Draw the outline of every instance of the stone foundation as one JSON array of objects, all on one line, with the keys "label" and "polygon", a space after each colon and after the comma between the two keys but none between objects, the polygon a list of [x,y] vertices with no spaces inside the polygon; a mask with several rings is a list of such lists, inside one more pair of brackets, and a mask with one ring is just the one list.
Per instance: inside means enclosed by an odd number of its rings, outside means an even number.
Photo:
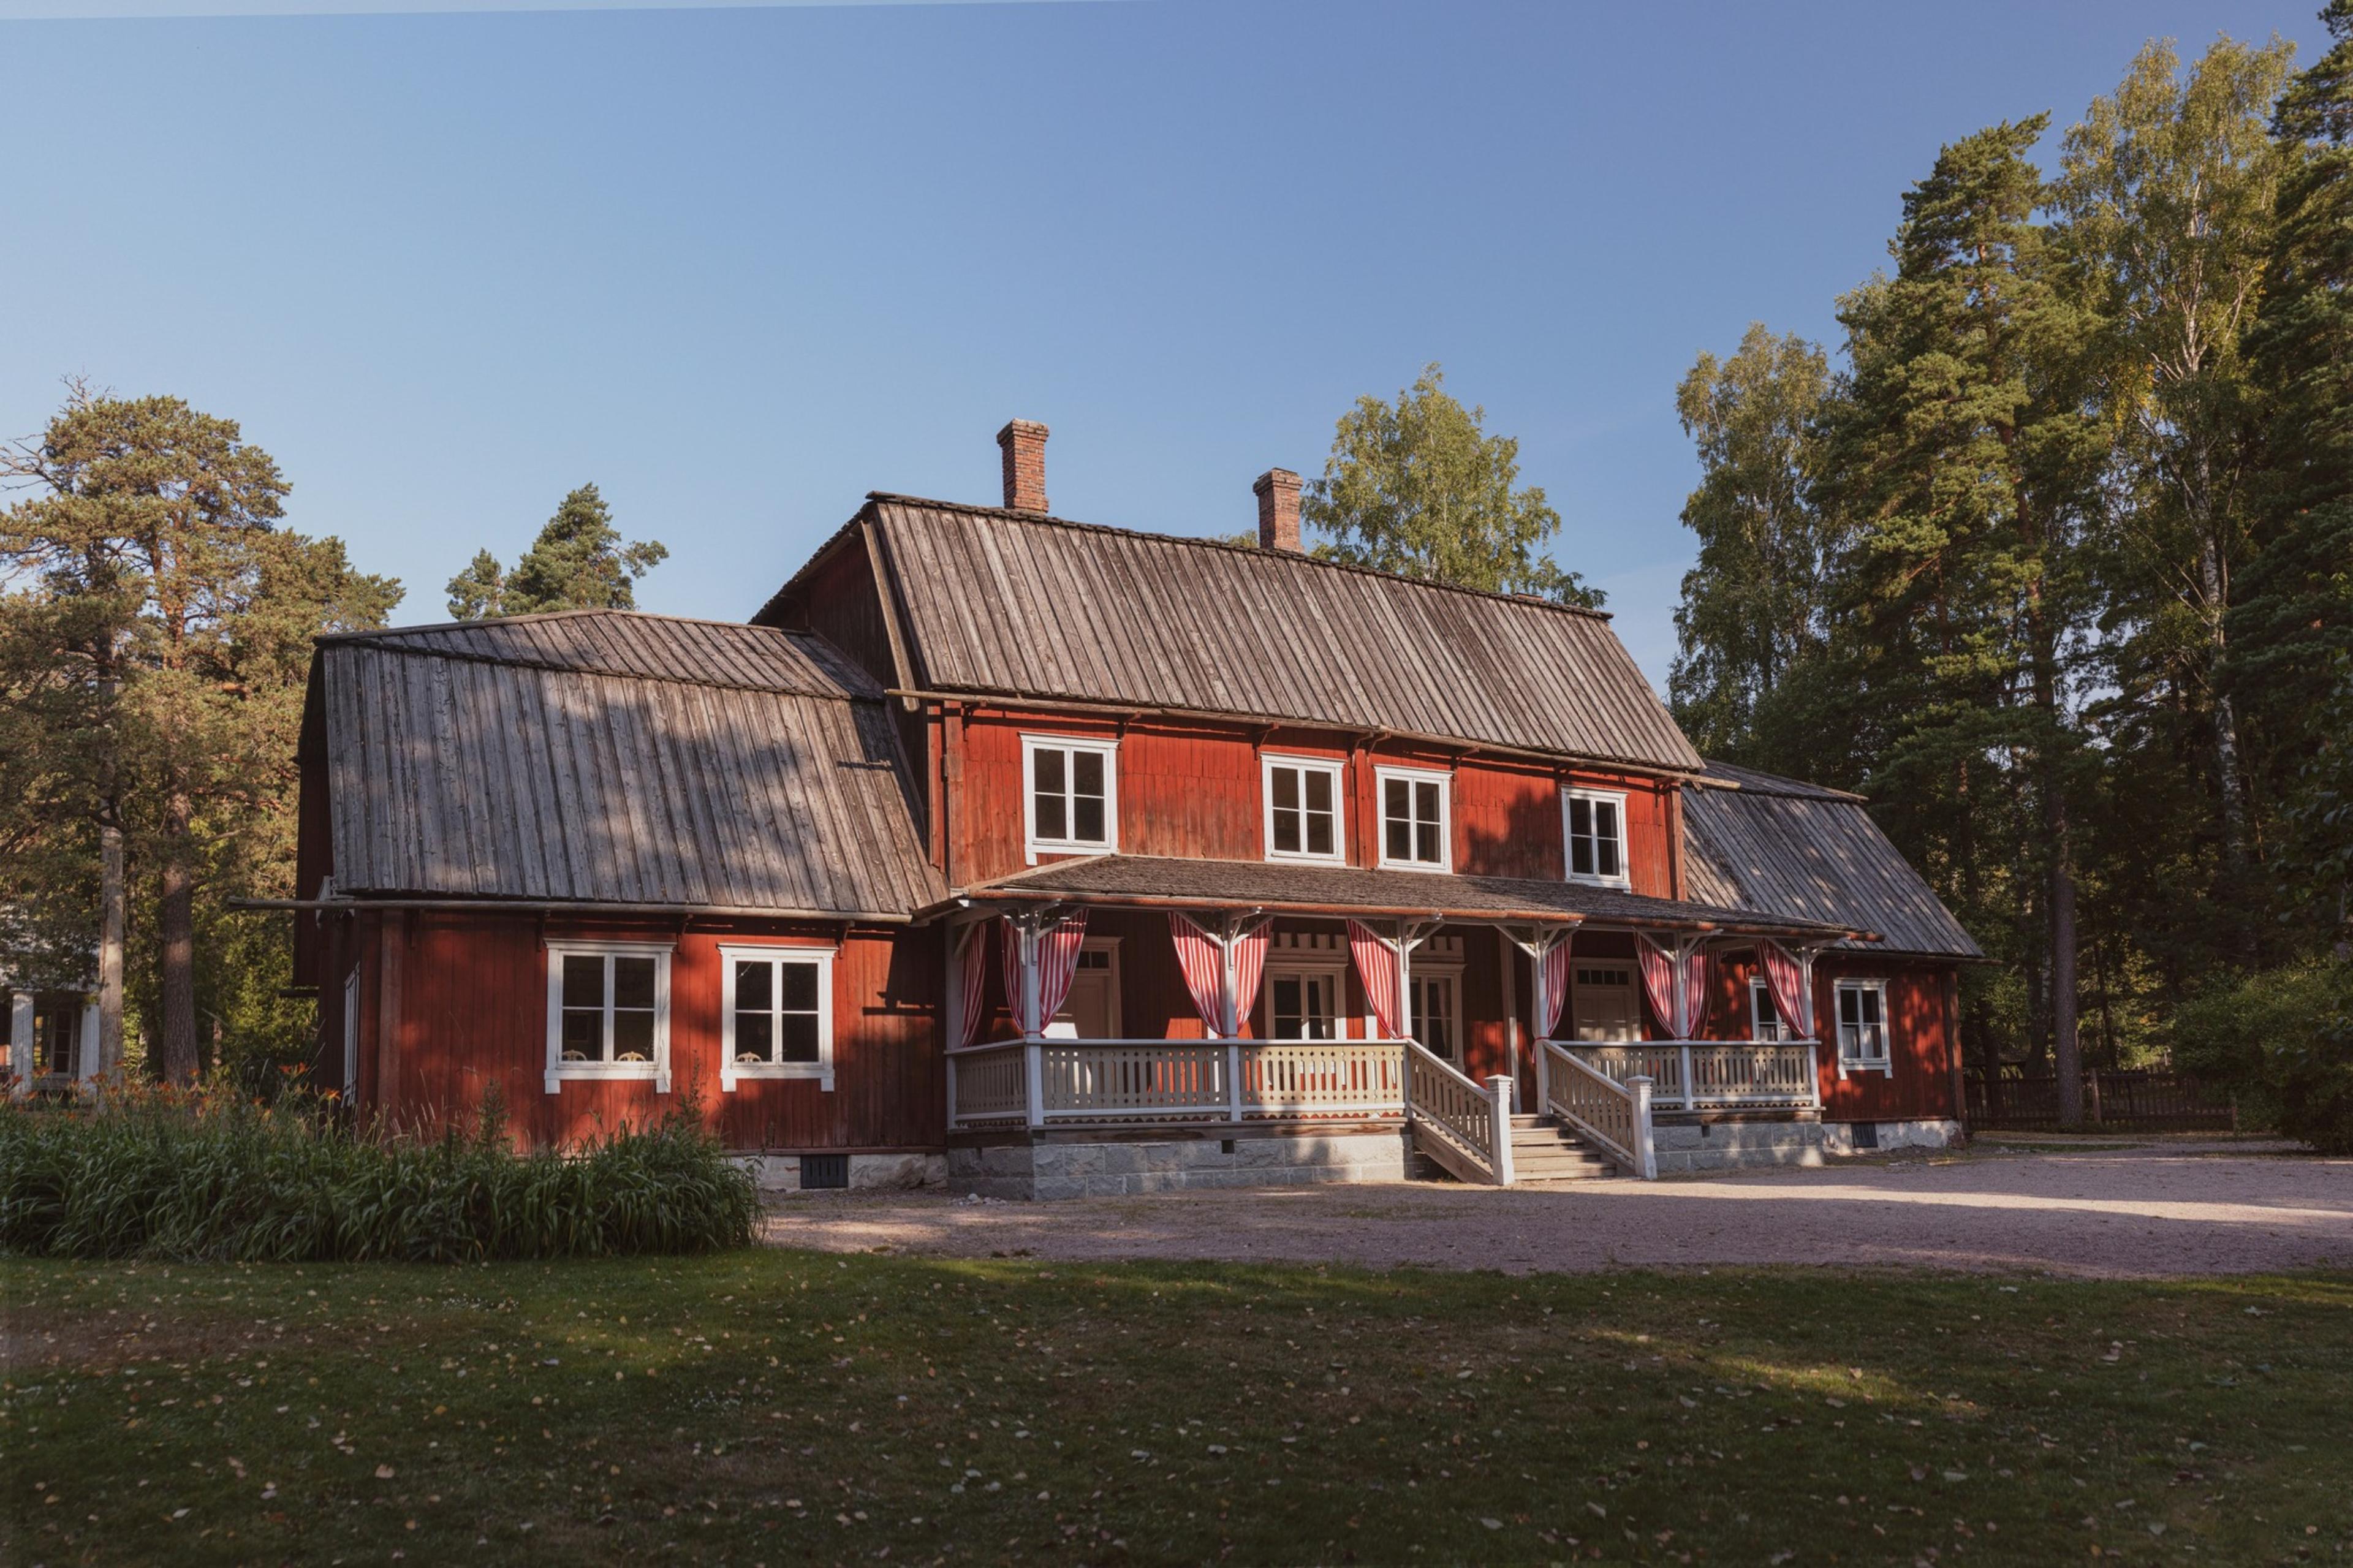
[{"label": "stone foundation", "polygon": [[1905,1149],[1944,1149],[1964,1142],[1965,1134],[1960,1123],[1949,1119],[1825,1124],[1825,1153],[1845,1156]]},{"label": "stone foundation", "polygon": [[[947,1179],[947,1158],[940,1153],[894,1152],[887,1153],[854,1153],[848,1156],[849,1188],[852,1190],[909,1190],[943,1185]],[[793,1154],[749,1154],[737,1156],[737,1162],[750,1171],[764,1196],[802,1192],[801,1156]]]},{"label": "stone foundation", "polygon": [[1694,1121],[1654,1121],[1652,1143],[1660,1174],[1791,1165],[1816,1166],[1825,1163],[1827,1126],[1816,1121],[1716,1120]]},{"label": "stone foundation", "polygon": [[1044,1199],[1314,1184],[1403,1181],[1407,1173],[1407,1144],[1401,1129],[1271,1133],[1238,1130],[1236,1136],[1159,1140],[1106,1137],[1100,1141],[1014,1139],[950,1147],[945,1177],[953,1192],[1008,1199]]}]

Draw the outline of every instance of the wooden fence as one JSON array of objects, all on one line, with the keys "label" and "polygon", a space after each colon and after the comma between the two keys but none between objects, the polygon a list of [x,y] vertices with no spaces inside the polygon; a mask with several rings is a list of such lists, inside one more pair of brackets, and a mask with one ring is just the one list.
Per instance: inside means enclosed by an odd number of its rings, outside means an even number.
[{"label": "wooden fence", "polygon": [[[2084,1076],[2083,1110],[2085,1124],[2126,1131],[2232,1131],[2237,1126],[2235,1108],[2224,1098],[2206,1089],[2188,1076],[2168,1071],[2087,1071]],[[2061,1127],[2056,1076],[2002,1075],[1989,1081],[1973,1073],[1967,1078],[1967,1122],[1973,1128],[1990,1130],[2056,1130]]]}]

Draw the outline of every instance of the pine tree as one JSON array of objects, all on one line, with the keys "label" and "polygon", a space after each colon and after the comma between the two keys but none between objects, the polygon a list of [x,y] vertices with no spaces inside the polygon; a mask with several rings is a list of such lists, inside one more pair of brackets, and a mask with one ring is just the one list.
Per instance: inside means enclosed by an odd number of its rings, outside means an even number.
[{"label": "pine tree", "polygon": [[665,546],[656,542],[624,543],[597,487],[591,482],[570,492],[512,572],[502,573],[495,556],[489,550],[479,551],[470,566],[448,584],[449,614],[459,619],[595,608],[634,609],[634,584],[669,555]]},{"label": "pine tree", "polygon": [[1324,476],[1306,488],[1302,520],[1329,536],[1314,551],[1325,558],[1489,592],[1525,594],[1598,608],[1605,595],[1540,552],[1562,525],[1540,487],[1516,488],[1517,439],[1483,433],[1484,407],[1466,409],[1443,389],[1443,373],[1433,363],[1391,404],[1367,395],[1339,420]]}]

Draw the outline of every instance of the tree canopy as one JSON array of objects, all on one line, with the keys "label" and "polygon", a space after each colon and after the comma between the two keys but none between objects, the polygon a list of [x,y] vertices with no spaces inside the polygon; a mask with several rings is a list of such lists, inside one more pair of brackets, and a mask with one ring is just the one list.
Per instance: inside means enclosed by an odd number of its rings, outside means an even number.
[{"label": "tree canopy", "polygon": [[1541,487],[1518,488],[1517,439],[1484,433],[1484,407],[1466,408],[1444,390],[1442,371],[1433,363],[1392,403],[1367,395],[1340,418],[1323,477],[1307,486],[1301,507],[1302,521],[1325,536],[1314,549],[1327,559],[1493,593],[1525,594],[1598,608],[1605,596],[1542,552],[1562,526]]},{"label": "tree canopy", "polygon": [[669,555],[666,546],[655,542],[625,543],[596,486],[590,482],[570,492],[511,572],[504,571],[492,552],[484,549],[447,585],[449,615],[461,620],[587,608],[635,609],[634,584]]}]

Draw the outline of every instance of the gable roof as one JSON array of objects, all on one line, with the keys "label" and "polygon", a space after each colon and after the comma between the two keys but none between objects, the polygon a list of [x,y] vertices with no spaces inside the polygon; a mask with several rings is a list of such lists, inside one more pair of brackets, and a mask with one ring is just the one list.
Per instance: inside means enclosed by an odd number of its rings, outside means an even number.
[{"label": "gable roof", "polygon": [[1869,815],[1862,796],[1711,761],[1706,773],[1683,792],[1687,875],[1694,900],[1759,913],[1807,919],[1879,932],[1883,939],[1871,951],[1982,960],[1982,951]]},{"label": "gable roof", "polygon": [[[913,681],[927,691],[1199,712],[1503,748],[1692,773],[1703,765],[1601,613],[1519,596],[1481,593],[1280,552],[1073,522],[1050,517],[875,492],[842,537],[870,527]],[[828,547],[772,599],[758,619],[780,618]]]},{"label": "gable roof", "polygon": [[322,638],[318,659],[336,891],[850,915],[905,915],[937,900],[943,889],[916,831],[903,758],[878,688],[819,639],[765,628],[606,610]]}]

